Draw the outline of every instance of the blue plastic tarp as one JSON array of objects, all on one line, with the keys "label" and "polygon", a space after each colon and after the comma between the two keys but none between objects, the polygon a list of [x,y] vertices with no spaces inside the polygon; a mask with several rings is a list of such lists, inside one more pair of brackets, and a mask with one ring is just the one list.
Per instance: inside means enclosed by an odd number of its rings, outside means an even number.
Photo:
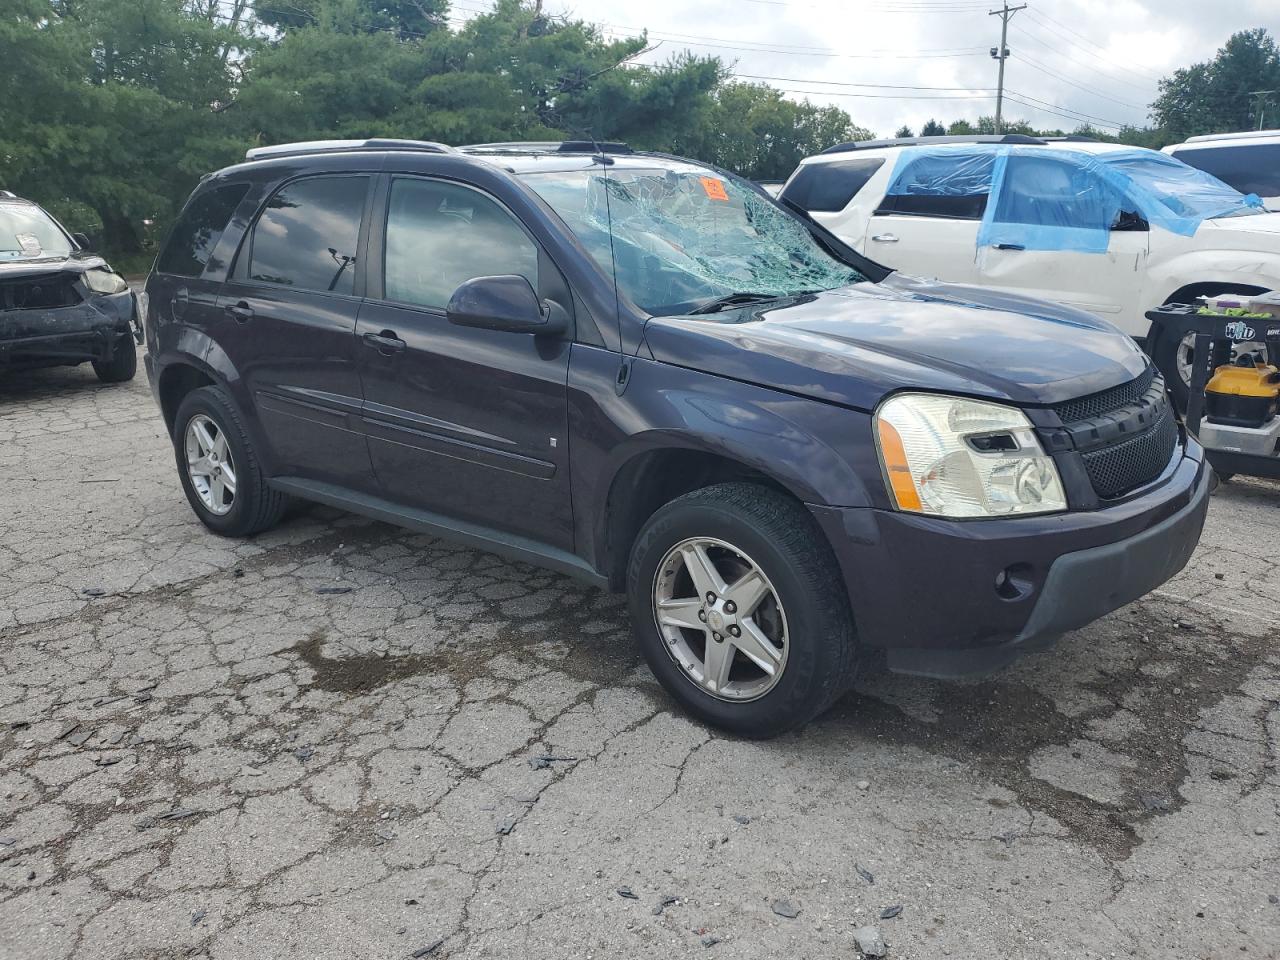
[{"label": "blue plastic tarp", "polygon": [[1139,148],[1094,154],[1065,148],[1009,145],[979,146],[971,147],[912,147],[903,151],[886,194],[890,197],[988,197],[977,236],[977,247],[1005,246],[1034,250],[1104,253],[1122,213],[1138,214],[1150,224],[1184,236],[1193,236],[1206,218],[1262,212],[1262,201],[1254,195],[1245,196],[1210,175],[1163,154]]}]

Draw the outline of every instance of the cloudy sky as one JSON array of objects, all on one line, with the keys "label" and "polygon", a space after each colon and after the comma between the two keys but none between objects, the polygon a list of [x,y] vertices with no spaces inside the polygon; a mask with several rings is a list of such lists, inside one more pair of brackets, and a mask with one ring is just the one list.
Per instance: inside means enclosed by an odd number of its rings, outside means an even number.
[{"label": "cloudy sky", "polygon": [[[999,41],[999,17],[987,15],[994,5],[974,0],[656,0],[626,4],[611,0],[545,0],[545,9],[600,23],[613,35],[633,35],[645,28],[657,49],[639,59],[657,64],[684,50],[721,57],[740,76],[765,79],[794,97],[841,105],[861,125],[888,136],[904,123],[916,129],[931,116],[943,121],[994,113],[997,65],[988,52]],[[1029,5],[1010,20],[1005,117],[1026,119],[1037,126],[1070,128],[1086,120],[1108,130],[1125,123],[1145,124],[1158,79],[1176,68],[1211,57],[1232,32],[1261,25],[1280,37],[1280,0],[1024,0]],[[454,0],[455,14],[466,16],[487,6],[484,0]]]}]

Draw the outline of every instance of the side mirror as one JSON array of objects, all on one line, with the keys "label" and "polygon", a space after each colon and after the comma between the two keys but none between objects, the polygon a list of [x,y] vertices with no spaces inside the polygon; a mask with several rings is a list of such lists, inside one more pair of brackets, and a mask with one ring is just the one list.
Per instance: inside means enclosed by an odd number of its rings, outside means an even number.
[{"label": "side mirror", "polygon": [[562,334],[567,328],[568,315],[554,304],[543,304],[526,277],[513,275],[479,277],[466,281],[455,290],[446,307],[448,321],[461,326],[544,335]]},{"label": "side mirror", "polygon": [[80,250],[87,250],[91,247],[91,242],[88,236],[82,232],[75,232],[71,234],[72,239]]}]

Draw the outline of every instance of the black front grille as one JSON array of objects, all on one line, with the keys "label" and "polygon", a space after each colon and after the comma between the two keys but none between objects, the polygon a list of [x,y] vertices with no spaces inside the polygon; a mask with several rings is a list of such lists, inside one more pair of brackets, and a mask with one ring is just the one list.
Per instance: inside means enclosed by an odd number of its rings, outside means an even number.
[{"label": "black front grille", "polygon": [[1163,413],[1152,427],[1134,437],[1082,454],[1085,467],[1097,495],[1103,499],[1113,499],[1155,479],[1165,469],[1174,453],[1178,440],[1178,427],[1171,408],[1166,404]]},{"label": "black front grille", "polygon": [[1147,369],[1138,377],[1124,384],[1093,394],[1067,401],[1053,407],[1064,424],[1093,418],[1110,412],[1141,399],[1151,386],[1156,374],[1155,365],[1148,365]]}]

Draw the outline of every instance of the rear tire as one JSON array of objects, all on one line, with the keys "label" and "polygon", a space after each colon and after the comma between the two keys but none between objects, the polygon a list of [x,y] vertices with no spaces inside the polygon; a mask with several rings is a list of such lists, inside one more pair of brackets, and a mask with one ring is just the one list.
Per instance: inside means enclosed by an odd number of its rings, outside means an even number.
[{"label": "rear tire", "polygon": [[135,377],[137,368],[137,356],[136,347],[131,335],[122,335],[118,340],[109,361],[92,361],[92,367],[99,380],[105,383],[114,383],[131,381]]},{"label": "rear tire", "polygon": [[[629,603],[635,637],[655,677],[684,708],[704,722],[747,738],[771,738],[799,726],[819,715],[852,686],[857,667],[857,643],[847,594],[834,554],[808,511],[794,499],[762,485],[736,482],[715,485],[689,493],[663,506],[646,522],[632,548],[627,577]],[[703,570],[703,578],[721,573],[719,598],[709,605],[692,572],[701,557],[711,557],[713,571]],[[744,596],[748,579],[765,598],[740,611],[730,598]],[[713,660],[727,664],[720,682],[709,680]],[[776,671],[771,674],[758,664],[766,660]],[[755,639],[763,635],[771,642],[766,648]],[[673,626],[672,615],[686,622]]]},{"label": "rear tire", "polygon": [[[251,439],[233,402],[220,386],[205,386],[192,391],[181,401],[174,419],[173,444],[181,483],[194,512],[204,525],[219,535],[233,537],[249,536],[267,530],[277,523],[288,505],[289,498],[268,485]],[[214,458],[202,456],[210,447],[217,453]],[[202,464],[198,469],[193,466],[194,460]],[[227,491],[229,475],[232,489]]]}]

